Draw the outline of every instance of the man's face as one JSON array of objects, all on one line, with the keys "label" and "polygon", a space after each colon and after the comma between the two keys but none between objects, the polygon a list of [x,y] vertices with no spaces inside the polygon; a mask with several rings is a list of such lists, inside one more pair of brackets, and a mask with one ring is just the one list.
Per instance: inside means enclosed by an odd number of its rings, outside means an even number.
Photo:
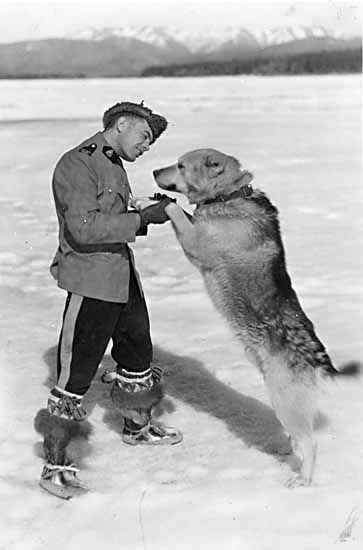
[{"label": "man's face", "polygon": [[146,120],[141,118],[121,117],[117,125],[116,144],[117,148],[116,152],[125,160],[132,162],[134,161],[145,152],[149,150],[152,139],[152,131]]}]

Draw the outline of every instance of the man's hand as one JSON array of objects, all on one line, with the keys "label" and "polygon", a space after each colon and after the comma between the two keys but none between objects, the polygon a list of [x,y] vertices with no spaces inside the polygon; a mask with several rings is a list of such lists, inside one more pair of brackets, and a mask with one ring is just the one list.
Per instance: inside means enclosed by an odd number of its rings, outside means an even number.
[{"label": "man's hand", "polygon": [[164,198],[158,202],[147,207],[139,211],[141,222],[140,227],[146,226],[151,223],[154,224],[162,224],[170,220],[164,208],[171,203],[172,199],[168,198]]}]

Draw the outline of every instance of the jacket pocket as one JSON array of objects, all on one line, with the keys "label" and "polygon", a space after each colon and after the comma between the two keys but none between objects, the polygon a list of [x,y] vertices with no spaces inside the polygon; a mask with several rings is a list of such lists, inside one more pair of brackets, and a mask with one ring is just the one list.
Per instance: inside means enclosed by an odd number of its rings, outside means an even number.
[{"label": "jacket pocket", "polygon": [[125,185],[122,183],[114,184],[116,183],[107,184],[106,182],[102,184],[98,185],[97,201],[100,207],[100,211],[104,213],[110,213],[114,208],[116,213],[126,212],[127,208],[128,192]]}]

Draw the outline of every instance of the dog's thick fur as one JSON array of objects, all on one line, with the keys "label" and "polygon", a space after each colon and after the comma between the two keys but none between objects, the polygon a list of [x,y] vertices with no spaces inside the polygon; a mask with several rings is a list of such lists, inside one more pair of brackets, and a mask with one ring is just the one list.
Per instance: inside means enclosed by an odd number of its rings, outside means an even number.
[{"label": "dog's thick fur", "polygon": [[[301,474],[294,484],[310,484],[313,477],[316,452],[316,444],[313,434],[313,421],[317,411],[316,378],[317,371],[333,376],[340,374],[333,366],[325,348],[316,335],[312,324],[301,307],[286,270],[285,255],[280,233],[277,210],[263,192],[255,188],[249,196],[237,192],[253,179],[248,171],[242,171],[239,162],[234,158],[212,149],[201,149],[187,153],[174,165],[154,171],[155,180],[161,189],[183,193],[196,206],[192,219],[174,202],[166,208],[177,237],[187,257],[201,272],[208,293],[216,307],[227,319],[242,342],[247,356],[262,372],[276,415],[291,436],[294,449],[302,459]],[[357,373],[357,365],[350,365],[342,374]]]}]

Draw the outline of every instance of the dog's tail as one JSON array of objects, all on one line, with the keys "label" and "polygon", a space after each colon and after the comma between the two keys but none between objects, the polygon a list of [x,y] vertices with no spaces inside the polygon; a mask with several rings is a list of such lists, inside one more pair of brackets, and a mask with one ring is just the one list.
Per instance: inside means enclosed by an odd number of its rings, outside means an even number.
[{"label": "dog's tail", "polygon": [[330,361],[329,364],[324,365],[323,370],[324,374],[331,378],[346,377],[354,377],[359,376],[362,372],[362,364],[357,361],[350,361],[341,366],[339,369],[336,369]]},{"label": "dog's tail", "polygon": [[361,374],[362,370],[362,366],[361,362],[355,360],[349,361],[337,369],[334,365],[326,349],[313,330],[313,327],[311,327],[312,342],[314,350],[314,365],[320,372],[324,377],[324,375],[330,378],[355,377]]}]

